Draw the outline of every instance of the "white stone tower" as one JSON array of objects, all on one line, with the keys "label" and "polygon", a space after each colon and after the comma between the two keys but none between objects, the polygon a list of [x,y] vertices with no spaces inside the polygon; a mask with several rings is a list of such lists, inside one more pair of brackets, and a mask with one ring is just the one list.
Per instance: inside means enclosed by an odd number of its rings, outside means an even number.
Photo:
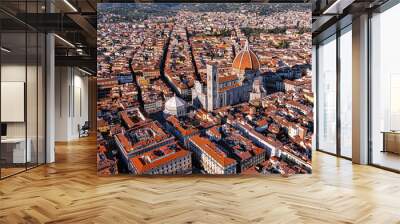
[{"label": "white stone tower", "polygon": [[218,101],[218,83],[217,70],[217,66],[214,64],[207,64],[207,111],[211,111],[218,107],[217,105]]}]

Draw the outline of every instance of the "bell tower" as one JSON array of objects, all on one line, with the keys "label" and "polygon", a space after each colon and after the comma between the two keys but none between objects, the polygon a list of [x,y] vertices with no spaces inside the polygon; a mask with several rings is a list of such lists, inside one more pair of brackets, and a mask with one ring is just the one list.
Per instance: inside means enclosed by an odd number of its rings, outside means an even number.
[{"label": "bell tower", "polygon": [[218,107],[217,102],[218,104],[218,83],[217,70],[217,66],[214,64],[207,64],[207,111],[211,111]]}]

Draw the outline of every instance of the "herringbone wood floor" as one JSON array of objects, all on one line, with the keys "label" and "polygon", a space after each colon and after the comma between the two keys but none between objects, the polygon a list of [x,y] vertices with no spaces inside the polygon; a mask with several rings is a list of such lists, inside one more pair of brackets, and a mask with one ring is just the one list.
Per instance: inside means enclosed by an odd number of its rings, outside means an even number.
[{"label": "herringbone wood floor", "polygon": [[316,152],[313,161],[314,171],[313,175],[301,175],[285,178],[280,176],[252,177],[135,177],[128,176],[108,177],[96,177],[95,141],[93,138],[70,143],[57,145],[57,163],[40,167],[10,178],[0,181],[0,223],[178,223],[385,223],[400,223],[400,175],[366,166],[352,165],[349,161]]}]

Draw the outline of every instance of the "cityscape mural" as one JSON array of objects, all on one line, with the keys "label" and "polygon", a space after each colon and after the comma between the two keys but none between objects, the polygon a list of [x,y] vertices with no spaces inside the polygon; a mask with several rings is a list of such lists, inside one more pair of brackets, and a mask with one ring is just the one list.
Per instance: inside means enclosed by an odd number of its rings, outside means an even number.
[{"label": "cityscape mural", "polygon": [[97,85],[98,89],[97,116],[97,165],[98,175],[106,176],[124,173],[138,175],[235,174],[287,175],[311,173],[314,96],[312,90],[311,59],[311,4],[288,3],[138,3],[98,3]]}]

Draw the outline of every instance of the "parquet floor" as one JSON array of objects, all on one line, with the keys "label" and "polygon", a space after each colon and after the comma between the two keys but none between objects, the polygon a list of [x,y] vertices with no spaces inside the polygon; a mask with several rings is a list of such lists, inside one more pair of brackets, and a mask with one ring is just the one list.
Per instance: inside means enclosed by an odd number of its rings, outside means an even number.
[{"label": "parquet floor", "polygon": [[310,175],[301,175],[285,178],[280,176],[254,177],[133,177],[126,176],[108,177],[96,177],[95,141],[93,138],[70,143],[57,145],[57,163],[40,167],[7,179],[0,181],[0,223],[151,223],[285,223],[400,223],[400,175],[372,167],[353,165],[348,161],[317,152],[314,155],[314,173]]}]

